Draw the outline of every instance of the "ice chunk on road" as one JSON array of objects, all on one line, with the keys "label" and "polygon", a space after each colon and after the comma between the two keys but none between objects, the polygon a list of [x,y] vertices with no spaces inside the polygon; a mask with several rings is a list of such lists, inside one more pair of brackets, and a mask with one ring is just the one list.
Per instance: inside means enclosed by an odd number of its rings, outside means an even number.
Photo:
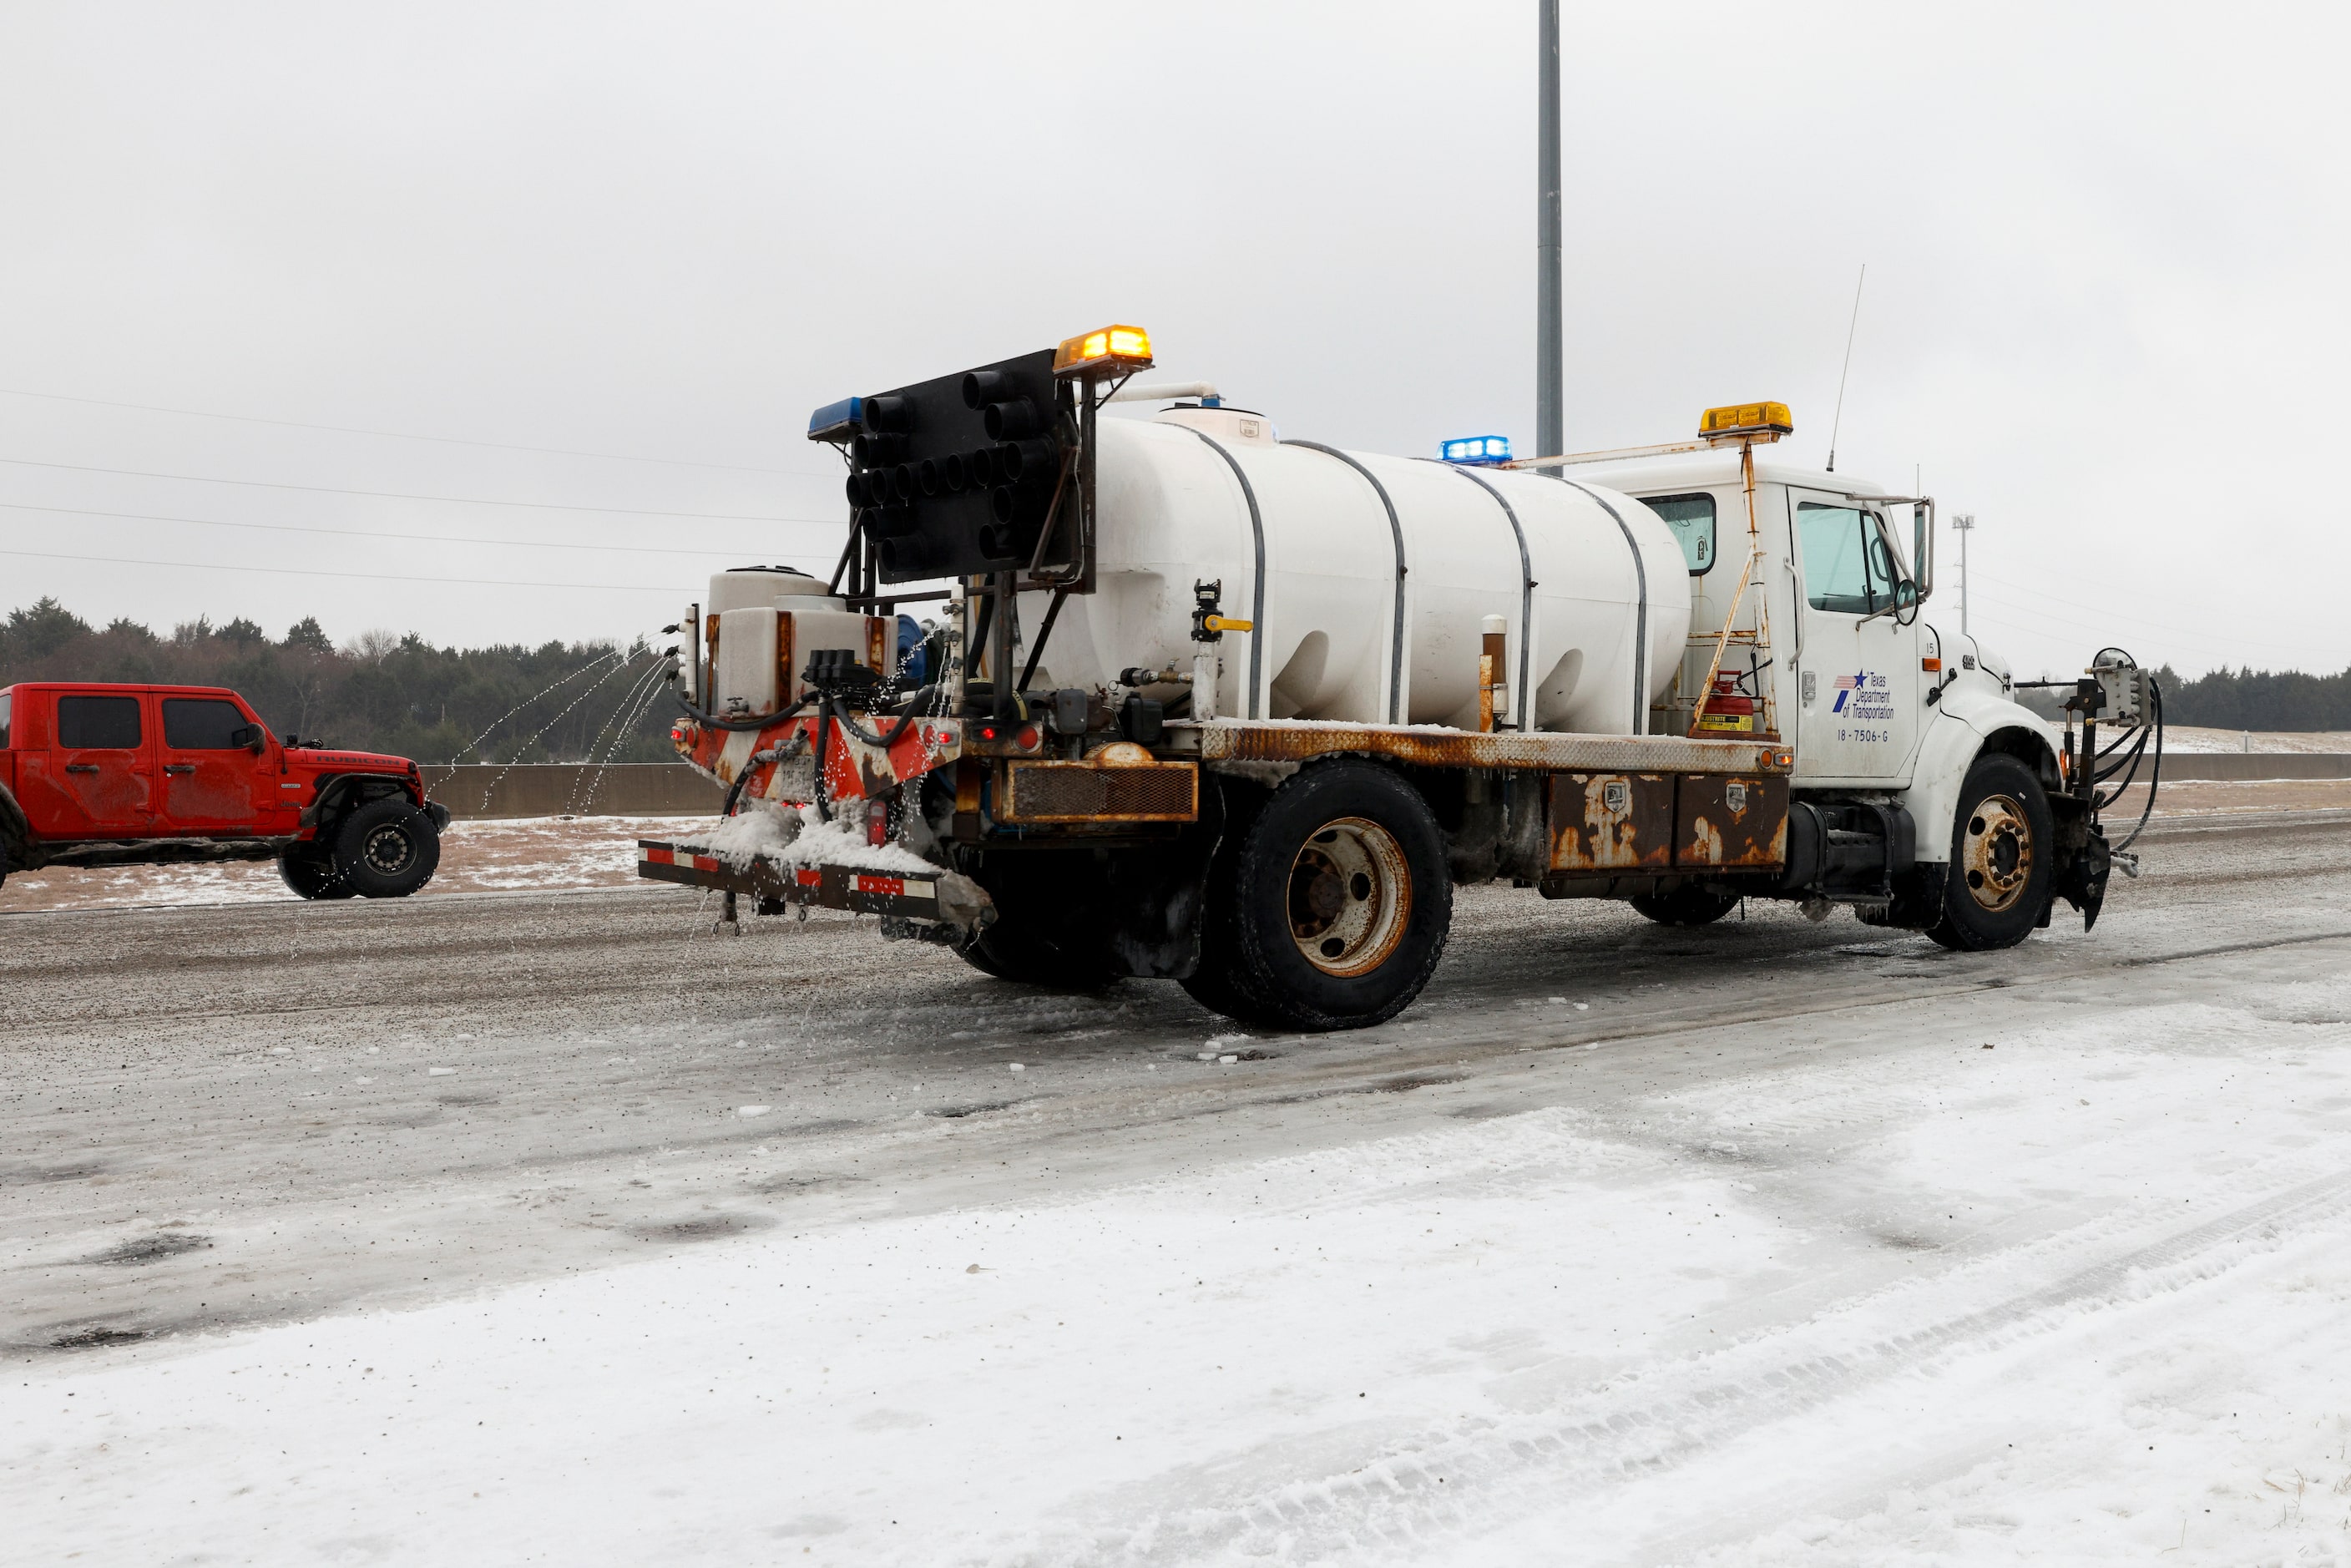
[{"label": "ice chunk on road", "polygon": [[456,1070],[449,1067],[430,1067],[428,1071],[428,1076],[441,1076],[455,1075]]},{"label": "ice chunk on road", "polygon": [[744,1119],[751,1119],[765,1115],[771,1110],[771,1106],[765,1104],[747,1104],[737,1107],[736,1114]]}]

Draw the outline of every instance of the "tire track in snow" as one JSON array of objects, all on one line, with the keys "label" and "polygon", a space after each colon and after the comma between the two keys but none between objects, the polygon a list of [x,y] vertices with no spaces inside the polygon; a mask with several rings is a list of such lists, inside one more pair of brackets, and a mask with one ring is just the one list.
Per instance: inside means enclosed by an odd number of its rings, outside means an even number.
[{"label": "tire track in snow", "polygon": [[[1392,1446],[1389,1453],[1346,1474],[1252,1490],[1246,1479],[1282,1467],[1279,1447],[1159,1477],[1144,1498],[1128,1490],[1079,1507],[1097,1518],[1144,1521],[1137,1528],[1077,1525],[1059,1537],[977,1560],[1006,1563],[1180,1563],[1232,1558],[1312,1561],[1405,1552],[1424,1536],[1488,1531],[1554,1501],[1562,1490],[1590,1490],[1667,1470],[1789,1416],[1828,1405],[1869,1385],[2056,1330],[2081,1314],[2169,1293],[2225,1272],[2231,1262],[2213,1256],[2240,1242],[2268,1249],[2351,1207],[2351,1171],[2336,1170],[2075,1272],[2011,1300],[1845,1349],[1823,1350],[1732,1376],[1719,1371],[1727,1362],[1761,1359],[1782,1337],[1707,1355],[1678,1369],[1689,1387],[1667,1399],[1593,1401],[1580,1417],[1479,1421],[1468,1436],[1448,1433]],[[1170,1493],[1222,1500],[1170,1513],[1154,1500]],[[1833,1318],[1802,1325],[1814,1338],[1836,1332]],[[1644,1393],[1659,1380],[1654,1372],[1637,1379]]]}]

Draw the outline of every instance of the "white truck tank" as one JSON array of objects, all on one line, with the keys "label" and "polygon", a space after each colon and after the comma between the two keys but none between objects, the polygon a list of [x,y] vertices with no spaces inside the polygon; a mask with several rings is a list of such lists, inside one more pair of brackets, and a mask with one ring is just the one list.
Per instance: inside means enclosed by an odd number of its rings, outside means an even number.
[{"label": "white truck tank", "polygon": [[[1104,417],[1098,425],[1098,592],[1066,602],[1029,689],[1110,685],[1123,667],[1190,669],[1195,580],[1222,580],[1222,614],[1255,622],[1254,632],[1226,635],[1215,712],[1230,717],[1475,726],[1482,621],[1496,614],[1507,623],[1507,693],[1499,716],[1524,729],[1644,734],[1650,706],[1663,703],[1687,640],[1691,593],[1683,554],[1668,528],[1644,506],[1615,493],[1528,473],[1484,470],[1278,441],[1263,415],[1227,408],[1177,407],[1147,421]],[[1020,622],[1032,634],[1048,601],[1043,594],[1021,596]]]}]

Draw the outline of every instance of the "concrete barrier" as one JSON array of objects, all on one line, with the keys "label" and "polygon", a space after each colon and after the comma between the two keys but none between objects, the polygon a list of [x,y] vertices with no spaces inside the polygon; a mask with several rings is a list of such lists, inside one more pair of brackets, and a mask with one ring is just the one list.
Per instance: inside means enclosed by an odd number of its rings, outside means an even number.
[{"label": "concrete barrier", "polygon": [[2220,781],[2250,781],[2273,779],[2328,779],[2351,778],[2351,753],[2171,753],[2162,758],[2162,776],[2164,782]]},{"label": "concrete barrier", "polygon": [[601,768],[579,764],[426,766],[421,769],[429,798],[446,805],[455,819],[549,817],[566,815],[608,816],[716,815],[724,801],[724,789],[681,763],[611,765]]}]

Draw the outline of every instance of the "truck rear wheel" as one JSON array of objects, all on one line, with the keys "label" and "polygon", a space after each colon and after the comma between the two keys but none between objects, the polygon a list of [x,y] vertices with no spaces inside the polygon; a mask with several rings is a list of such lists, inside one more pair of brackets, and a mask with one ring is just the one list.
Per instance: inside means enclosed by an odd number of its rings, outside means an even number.
[{"label": "truck rear wheel", "polygon": [[1303,769],[1277,789],[1249,822],[1223,875],[1212,880],[1200,973],[1184,984],[1202,1003],[1247,1021],[1309,1030],[1364,1027],[1393,1018],[1417,996],[1437,967],[1449,927],[1451,888],[1441,831],[1420,795],[1393,771],[1368,762],[1339,761]]},{"label": "truck rear wheel", "polygon": [[354,896],[357,890],[338,871],[329,856],[311,846],[303,845],[281,854],[277,862],[282,879],[289,889],[305,900],[326,900],[345,899]]},{"label": "truck rear wheel", "polygon": [[1655,923],[1673,926],[1696,926],[1709,924],[1729,913],[1740,901],[1734,895],[1714,894],[1696,885],[1685,885],[1665,894],[1635,895],[1627,901],[1635,910]]},{"label": "truck rear wheel", "polygon": [[2014,946],[2035,930],[2051,898],[2053,818],[2040,781],[2020,758],[1994,752],[1979,758],[1970,770],[1960,793],[1941,916],[1927,934],[1940,945],[1958,951],[1987,951]]},{"label": "truck rear wheel", "polygon": [[342,881],[360,895],[371,898],[404,897],[427,882],[438,865],[439,838],[431,818],[400,796],[369,802],[349,815],[335,834],[332,859]]}]

